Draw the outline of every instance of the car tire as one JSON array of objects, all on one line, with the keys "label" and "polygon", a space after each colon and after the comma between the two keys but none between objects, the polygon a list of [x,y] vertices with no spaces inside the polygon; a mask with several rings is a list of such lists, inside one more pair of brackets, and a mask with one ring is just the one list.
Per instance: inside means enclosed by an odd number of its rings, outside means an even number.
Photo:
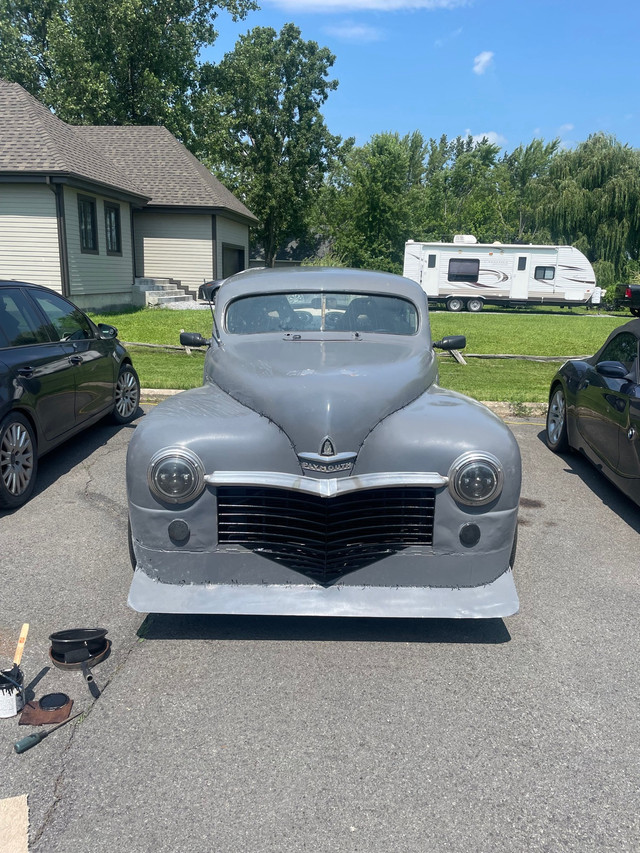
[{"label": "car tire", "polygon": [[463,300],[459,297],[450,297],[446,302],[446,307],[448,311],[455,312],[460,312],[463,310],[464,304]]},{"label": "car tire", "polygon": [[114,408],[112,412],[112,419],[119,424],[127,424],[134,420],[138,413],[140,398],[140,385],[137,373],[133,367],[129,364],[123,364],[120,369],[115,390],[115,401]]},{"label": "car tire", "polygon": [[477,298],[467,299],[466,306],[466,311],[473,313],[478,313],[482,311],[484,304],[482,299]]},{"label": "car tire", "polygon": [[569,448],[567,432],[567,418],[566,401],[564,391],[560,384],[555,384],[551,390],[546,422],[546,431],[545,440],[547,445],[553,452],[560,453],[567,452]]},{"label": "car tire", "polygon": [[28,501],[34,490],[38,466],[37,451],[37,443],[34,430],[27,418],[17,412],[10,412],[0,423],[0,507],[6,509],[18,508]]}]

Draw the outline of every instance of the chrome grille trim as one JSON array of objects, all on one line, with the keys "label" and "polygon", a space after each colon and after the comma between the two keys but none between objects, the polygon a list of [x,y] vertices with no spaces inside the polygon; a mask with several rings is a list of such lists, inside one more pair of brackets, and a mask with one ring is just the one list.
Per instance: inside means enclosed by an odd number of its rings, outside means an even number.
[{"label": "chrome grille trim", "polygon": [[440,488],[448,484],[449,478],[436,472],[388,472],[338,478],[321,479],[277,472],[216,471],[204,477],[205,483],[211,486],[252,486],[297,491],[325,498],[330,498],[352,492],[388,487],[417,486]]}]

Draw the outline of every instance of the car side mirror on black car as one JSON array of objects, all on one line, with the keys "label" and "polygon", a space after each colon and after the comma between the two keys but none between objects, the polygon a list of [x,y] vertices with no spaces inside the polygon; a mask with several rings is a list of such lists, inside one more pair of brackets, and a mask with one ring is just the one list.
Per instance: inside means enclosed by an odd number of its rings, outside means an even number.
[{"label": "car side mirror on black car", "polygon": [[205,338],[199,333],[182,332],[180,335],[180,342],[182,346],[192,347],[210,346],[210,340]]},{"label": "car side mirror on black car", "polygon": [[99,323],[98,327],[100,334],[103,339],[116,339],[118,332],[117,328],[109,324]]},{"label": "car side mirror on black car", "polygon": [[596,371],[601,375],[607,378],[618,379],[624,379],[631,380],[632,378],[626,366],[622,363],[618,361],[602,361],[596,365]]},{"label": "car side mirror on black car", "polygon": [[452,336],[444,336],[440,341],[433,342],[432,346],[439,349],[451,351],[452,350],[459,350],[466,347],[466,337],[463,335],[456,335]]}]

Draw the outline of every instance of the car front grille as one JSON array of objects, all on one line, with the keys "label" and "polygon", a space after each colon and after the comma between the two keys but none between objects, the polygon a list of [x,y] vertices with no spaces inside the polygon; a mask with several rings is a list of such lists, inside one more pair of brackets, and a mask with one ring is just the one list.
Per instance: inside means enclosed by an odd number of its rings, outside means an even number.
[{"label": "car front grille", "polygon": [[332,498],[324,498],[284,489],[251,487],[221,487],[217,489],[218,507],[218,540],[220,545],[239,545],[297,571],[322,584],[328,585],[349,573],[411,546],[428,546],[432,544],[435,501],[434,488],[400,487],[365,490]]}]

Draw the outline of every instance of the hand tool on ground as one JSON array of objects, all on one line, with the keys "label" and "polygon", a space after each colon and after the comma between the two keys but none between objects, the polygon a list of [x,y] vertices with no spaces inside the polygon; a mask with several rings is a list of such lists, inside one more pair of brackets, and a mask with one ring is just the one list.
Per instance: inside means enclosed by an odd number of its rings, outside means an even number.
[{"label": "hand tool on ground", "polygon": [[14,749],[16,753],[21,754],[35,746],[43,740],[49,735],[55,731],[83,714],[85,712],[79,712],[79,713],[69,718],[65,721],[55,726],[47,731],[36,732],[28,735],[14,743]]}]

